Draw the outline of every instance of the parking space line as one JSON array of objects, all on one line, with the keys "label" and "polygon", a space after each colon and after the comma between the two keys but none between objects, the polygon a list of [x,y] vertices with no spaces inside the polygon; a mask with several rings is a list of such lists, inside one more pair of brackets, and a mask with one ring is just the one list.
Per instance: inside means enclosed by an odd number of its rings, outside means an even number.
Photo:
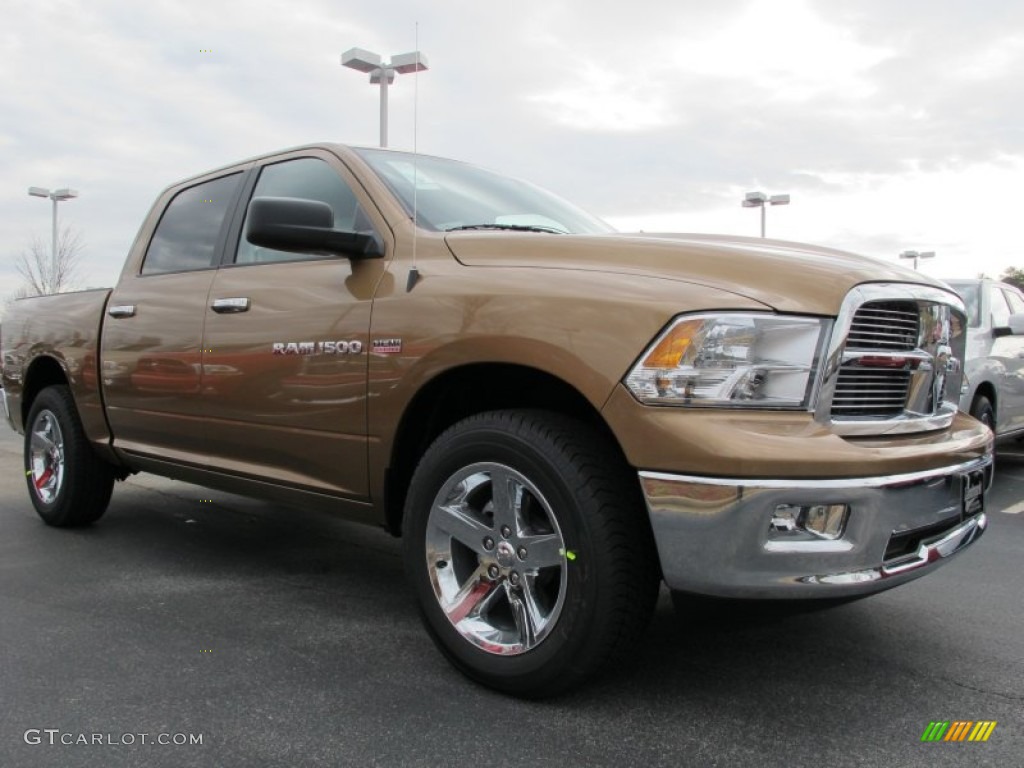
[{"label": "parking space line", "polygon": [[1002,510],[1000,510],[1004,513],[1009,514],[1019,514],[1024,512],[1024,502],[1020,502]]}]

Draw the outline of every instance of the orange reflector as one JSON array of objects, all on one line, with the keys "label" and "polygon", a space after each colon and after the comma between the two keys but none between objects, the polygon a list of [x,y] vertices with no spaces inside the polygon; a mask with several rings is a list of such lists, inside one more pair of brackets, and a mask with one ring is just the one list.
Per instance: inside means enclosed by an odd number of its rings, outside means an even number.
[{"label": "orange reflector", "polygon": [[680,363],[681,359],[692,342],[694,336],[703,325],[703,320],[692,320],[676,324],[658,343],[642,362],[643,367],[654,368],[676,368]]}]

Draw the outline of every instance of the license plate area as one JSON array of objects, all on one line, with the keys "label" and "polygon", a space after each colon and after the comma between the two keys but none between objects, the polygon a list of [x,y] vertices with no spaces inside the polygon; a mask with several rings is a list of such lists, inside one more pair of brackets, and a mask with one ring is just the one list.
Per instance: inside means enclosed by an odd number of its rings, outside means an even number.
[{"label": "license plate area", "polygon": [[980,469],[960,474],[961,494],[961,516],[965,519],[978,514],[984,511],[984,505],[986,481],[986,474],[984,469]]}]

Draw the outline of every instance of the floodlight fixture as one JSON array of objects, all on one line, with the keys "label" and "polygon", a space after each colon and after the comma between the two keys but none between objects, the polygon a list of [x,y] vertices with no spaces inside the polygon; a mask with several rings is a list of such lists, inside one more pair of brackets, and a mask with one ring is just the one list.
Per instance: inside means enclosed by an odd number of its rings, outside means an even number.
[{"label": "floodlight fixture", "polygon": [[415,51],[409,53],[401,54],[392,56],[390,65],[394,70],[400,74],[410,74],[416,72],[428,70],[427,58],[419,51]]},{"label": "floodlight fixture", "polygon": [[912,259],[914,271],[918,269],[919,260],[924,259],[934,258],[937,254],[933,251],[919,252],[915,250],[905,250],[899,254],[899,259]]},{"label": "floodlight fixture", "polygon": [[67,188],[51,190],[42,187],[30,186],[28,190],[28,195],[36,197],[47,198],[52,201],[51,275],[49,287],[51,291],[57,289],[53,283],[58,273],[58,255],[57,251],[58,231],[58,213],[57,209],[58,203],[79,197],[78,190]]},{"label": "floodlight fixture", "polygon": [[766,222],[766,217],[765,210],[768,205],[786,205],[790,204],[791,199],[789,194],[778,194],[770,196],[763,192],[759,191],[755,191],[746,193],[744,198],[741,202],[742,206],[748,208],[761,208],[761,226],[760,233],[762,238],[765,238]]},{"label": "floodlight fixture", "polygon": [[427,58],[419,51],[415,51],[392,56],[391,62],[384,62],[379,54],[358,48],[353,48],[341,54],[341,65],[370,75],[370,84],[380,86],[380,147],[387,147],[388,123],[388,87],[395,82],[395,74],[408,74],[428,70]]},{"label": "floodlight fixture", "polygon": [[380,85],[382,77],[386,76],[387,80],[387,86],[393,84],[395,79],[396,73],[394,69],[389,68],[387,69],[379,68],[370,73],[370,83],[373,85]]},{"label": "floodlight fixture", "polygon": [[358,48],[353,48],[343,53],[341,61],[342,65],[364,73],[369,73],[381,67],[381,58],[379,54],[371,52]]}]

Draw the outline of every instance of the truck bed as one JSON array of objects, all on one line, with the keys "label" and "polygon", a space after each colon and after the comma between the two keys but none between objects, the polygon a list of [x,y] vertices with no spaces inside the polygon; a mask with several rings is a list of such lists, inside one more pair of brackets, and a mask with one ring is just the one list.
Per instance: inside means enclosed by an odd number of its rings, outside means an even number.
[{"label": "truck bed", "polygon": [[[105,288],[21,299],[14,302],[4,318],[0,335],[0,349],[2,353],[2,380],[7,399],[8,419],[18,432],[24,432],[24,417],[21,404],[32,400],[25,398],[23,374],[38,356],[50,357],[61,368],[69,383],[87,434],[93,442],[104,440],[108,434],[103,411],[99,380],[98,347],[105,308],[112,289]],[[44,382],[29,382],[30,388]]]}]

